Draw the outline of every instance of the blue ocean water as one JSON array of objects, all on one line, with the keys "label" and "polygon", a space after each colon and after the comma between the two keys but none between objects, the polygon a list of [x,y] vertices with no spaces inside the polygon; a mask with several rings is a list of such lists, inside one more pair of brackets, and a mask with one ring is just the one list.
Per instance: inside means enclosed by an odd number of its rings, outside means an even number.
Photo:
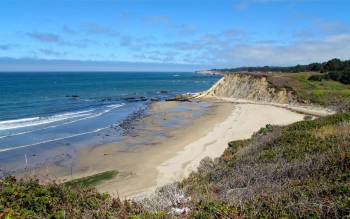
[{"label": "blue ocean water", "polygon": [[205,75],[192,73],[179,73],[123,72],[112,73],[108,72],[69,72],[65,73],[43,72],[12,73],[0,73],[0,159],[4,159],[28,152],[35,153],[40,149],[52,149],[60,145],[69,145],[73,142],[78,145],[95,144],[102,142],[94,142],[94,137],[104,135],[104,143],[113,141],[115,134],[108,134],[116,124],[120,123],[134,113],[146,107],[149,102],[163,99],[180,93],[201,91],[207,89],[218,80],[218,76]]}]

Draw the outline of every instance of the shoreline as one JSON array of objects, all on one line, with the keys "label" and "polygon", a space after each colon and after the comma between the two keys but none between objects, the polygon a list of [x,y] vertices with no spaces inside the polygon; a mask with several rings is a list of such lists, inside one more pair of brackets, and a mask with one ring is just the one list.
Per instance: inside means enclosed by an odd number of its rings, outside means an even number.
[{"label": "shoreline", "polygon": [[[127,172],[129,168],[134,170],[125,176],[120,177],[97,186],[98,191],[105,192],[127,198],[139,196],[143,194],[147,194],[155,190],[159,185],[158,181],[159,173],[158,167],[163,163],[170,159],[187,145],[201,138],[206,136],[213,126],[226,120],[230,114],[232,109],[232,103],[214,103],[201,117],[193,120],[189,123],[179,128],[163,130],[166,131],[168,136],[150,147],[143,147],[130,153],[126,153],[123,157],[115,156],[115,158],[119,159],[123,165],[119,167],[125,169],[121,172]],[[159,102],[152,108],[151,114],[163,114],[163,108],[174,107],[170,105],[178,104],[178,102]],[[114,145],[105,145],[104,149],[100,148],[97,150],[100,151],[113,150]],[[143,122],[152,127],[152,118]],[[167,115],[163,115],[164,118],[169,116]],[[96,156],[96,152],[91,152]],[[187,115],[181,115],[185,117]]]},{"label": "shoreline", "polygon": [[[99,191],[108,193],[125,198],[132,198],[146,195],[152,192],[157,188],[183,179],[188,176],[191,172],[196,170],[201,160],[206,157],[214,158],[220,156],[227,147],[228,141],[246,139],[267,124],[280,125],[284,125],[303,120],[305,115],[280,107],[268,105],[262,105],[251,103],[235,103],[224,101],[217,99],[205,99],[213,104],[203,116],[180,128],[169,129],[161,130],[167,132],[168,136],[149,147],[142,147],[127,151],[121,152],[122,145],[118,144],[99,145],[91,149],[85,149],[81,150],[78,162],[78,172],[74,174],[74,178],[78,178],[95,174],[103,171],[115,169],[120,172],[120,175],[113,179],[102,183],[96,186]],[[154,119],[152,116],[160,114],[167,120],[171,119],[165,110],[173,109],[178,102],[159,102],[152,105],[150,116],[146,117],[137,123],[145,129],[149,128],[160,129],[154,125]],[[134,141],[131,139],[144,138],[143,134],[150,134],[142,132],[130,137],[129,141]],[[186,117],[186,113],[180,116]]]},{"label": "shoreline", "polygon": [[[122,142],[98,145],[91,148],[85,148],[80,150],[74,166],[74,173],[70,176],[65,168],[55,166],[51,166],[37,172],[40,176],[56,173],[55,177],[62,181],[66,181],[92,175],[106,171],[114,170],[119,172],[118,176],[95,186],[99,191],[123,198],[134,198],[148,195],[156,189],[167,184],[182,180],[192,172],[196,170],[201,160],[206,157],[215,158],[220,156],[227,147],[228,142],[250,138],[252,134],[267,124],[278,125],[284,125],[303,120],[306,114],[278,105],[251,102],[247,101],[235,101],[231,99],[207,97],[201,99],[197,102],[160,101],[151,104],[149,114],[134,123],[134,127]],[[160,124],[171,122],[175,117],[185,123],[170,128]],[[207,101],[211,106],[204,108],[198,105]],[[195,113],[203,113],[195,118]]]},{"label": "shoreline", "polygon": [[[159,174],[157,180],[157,187],[163,186],[170,183],[184,179],[192,172],[196,170],[201,160],[206,157],[212,158],[212,159],[220,156],[228,146],[227,146],[230,141],[247,139],[251,137],[251,135],[267,124],[278,125],[286,125],[304,119],[304,114],[297,113],[292,111],[274,106],[253,104],[249,103],[241,104],[236,103],[232,111],[225,121],[216,124],[208,134],[185,146],[183,150],[178,152],[174,157],[161,164],[158,168]],[[260,117],[256,115],[260,113]]]},{"label": "shoreline", "polygon": [[[157,176],[157,171],[156,167],[182,149],[183,145],[186,145],[205,135],[215,123],[224,121],[231,111],[231,103],[209,103],[207,107],[204,101],[194,102],[161,101],[152,103],[149,110],[149,114],[141,118],[135,122],[134,126],[121,142],[107,144],[97,145],[93,147],[81,149],[78,156],[74,161],[74,165],[72,170],[72,176],[67,164],[64,166],[53,165],[34,171],[36,175],[45,182],[56,179],[62,182],[79,178],[93,175],[104,171],[115,170],[119,172],[118,176],[113,179],[96,186],[99,191],[106,192],[123,197],[127,197],[135,195],[145,191],[145,188],[154,187]],[[171,125],[176,119],[183,124]],[[192,133],[188,137],[187,133]]]}]

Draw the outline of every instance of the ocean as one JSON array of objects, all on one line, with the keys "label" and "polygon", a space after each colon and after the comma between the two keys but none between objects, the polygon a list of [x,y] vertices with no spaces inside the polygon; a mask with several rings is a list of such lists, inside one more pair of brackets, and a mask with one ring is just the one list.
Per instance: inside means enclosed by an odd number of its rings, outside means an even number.
[{"label": "ocean", "polygon": [[26,72],[12,73],[0,73],[0,170],[5,168],[5,163],[29,153],[33,155],[50,151],[88,146],[113,142],[117,140],[121,133],[121,124],[146,109],[149,104],[153,101],[163,100],[171,96],[182,93],[203,91],[207,89],[218,80],[219,76],[206,75],[193,73],[161,72],[157,73],[147,72],[63,72]]}]

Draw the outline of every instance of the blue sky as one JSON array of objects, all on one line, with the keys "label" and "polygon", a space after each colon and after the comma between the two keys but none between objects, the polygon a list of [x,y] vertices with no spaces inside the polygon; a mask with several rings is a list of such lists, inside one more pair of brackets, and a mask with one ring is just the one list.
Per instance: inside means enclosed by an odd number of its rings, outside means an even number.
[{"label": "blue sky", "polygon": [[280,65],[284,66],[325,60],[335,57],[343,59],[350,59],[350,1],[344,0],[234,0],[132,0],[2,0],[0,4],[0,67],[4,70],[20,70],[34,68],[40,64],[41,69],[55,70],[55,62],[67,69],[74,63],[78,68],[89,62],[89,69],[94,70],[94,63],[109,63],[110,70],[125,70],[121,66],[129,65],[127,70],[152,70],[152,62],[160,70],[190,70],[203,68],[269,65]]}]

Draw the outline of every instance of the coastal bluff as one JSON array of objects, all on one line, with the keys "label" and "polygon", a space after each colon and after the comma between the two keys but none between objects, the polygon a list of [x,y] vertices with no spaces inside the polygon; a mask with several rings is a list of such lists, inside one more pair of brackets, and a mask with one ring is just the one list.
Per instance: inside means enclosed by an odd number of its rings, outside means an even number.
[{"label": "coastal bluff", "polygon": [[271,83],[267,80],[267,75],[262,74],[242,73],[225,73],[223,77],[208,90],[200,94],[199,97],[209,97],[230,98],[238,100],[245,100],[257,102],[265,102],[283,104],[292,104],[297,103],[297,98],[293,91],[286,88],[282,88],[276,87]]}]

